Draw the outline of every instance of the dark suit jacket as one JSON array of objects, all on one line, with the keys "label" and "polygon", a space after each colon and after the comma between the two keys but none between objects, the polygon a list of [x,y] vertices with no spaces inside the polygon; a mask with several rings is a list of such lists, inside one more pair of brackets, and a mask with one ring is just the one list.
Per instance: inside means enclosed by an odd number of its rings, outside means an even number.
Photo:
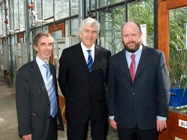
[{"label": "dark suit jacket", "polygon": [[[40,71],[38,66],[36,62],[36,60],[26,64],[19,69],[18,74],[16,80],[16,100],[18,119],[18,125],[19,135],[21,135],[32,134],[33,140],[45,140],[46,137],[48,132],[50,120],[50,102],[49,100],[47,91]],[[50,65],[51,73],[53,74],[55,86],[56,86],[56,92],[57,91],[57,84],[55,71],[55,67],[52,65]],[[63,125],[60,110],[60,108],[57,114],[60,125],[63,127]],[[58,100],[58,92],[57,92],[56,93],[56,94]]]},{"label": "dark suit jacket", "polygon": [[58,76],[59,85],[65,98],[66,102],[66,118],[68,122],[79,123],[79,124],[87,122],[89,116],[93,117],[96,122],[101,122],[106,121],[107,117],[106,91],[106,87],[108,70],[108,65],[110,55],[111,57],[111,52],[99,46],[95,45],[95,58],[92,71],[90,74],[84,57],[80,43],[75,45],[64,50],[61,57],[59,61],[60,65],[59,70],[59,78]]},{"label": "dark suit jacket", "polygon": [[109,65],[109,71],[108,94],[107,96],[108,100],[109,116],[115,116],[115,120],[119,126],[126,128],[134,128],[137,124],[141,130],[151,129],[156,127],[156,117],[159,116],[167,117],[168,113],[169,92],[170,84],[168,73],[165,62],[164,55],[160,51],[143,46],[142,54],[140,60],[135,77],[134,84],[132,83],[128,66],[125,54],[125,50],[123,50],[117,54],[111,57]]}]

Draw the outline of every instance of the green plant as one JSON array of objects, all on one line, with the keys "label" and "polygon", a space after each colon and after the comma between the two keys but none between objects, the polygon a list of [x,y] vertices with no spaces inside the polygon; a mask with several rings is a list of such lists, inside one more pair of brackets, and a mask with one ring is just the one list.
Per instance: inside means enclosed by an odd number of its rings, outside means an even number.
[{"label": "green plant", "polygon": [[184,42],[185,38],[185,24],[183,23],[187,23],[187,21],[185,17],[186,15],[183,9],[176,9],[171,11],[170,12],[170,53],[170,61],[169,59],[170,65],[170,71],[171,87],[175,87],[177,88],[184,87],[184,89],[187,85],[187,50]]}]

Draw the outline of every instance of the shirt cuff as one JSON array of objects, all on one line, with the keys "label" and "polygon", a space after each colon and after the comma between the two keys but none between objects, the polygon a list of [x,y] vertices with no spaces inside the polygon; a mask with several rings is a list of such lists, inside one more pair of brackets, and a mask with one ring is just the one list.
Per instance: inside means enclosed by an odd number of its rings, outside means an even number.
[{"label": "shirt cuff", "polygon": [[166,121],[167,118],[166,117],[158,116],[157,115],[157,119],[162,121]]},{"label": "shirt cuff", "polygon": [[109,116],[109,119],[112,120],[114,119],[114,116]]}]

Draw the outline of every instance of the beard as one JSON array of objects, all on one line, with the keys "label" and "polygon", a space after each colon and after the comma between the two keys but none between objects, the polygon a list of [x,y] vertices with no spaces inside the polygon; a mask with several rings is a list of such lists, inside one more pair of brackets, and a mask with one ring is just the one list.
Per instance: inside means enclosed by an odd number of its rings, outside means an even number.
[{"label": "beard", "polygon": [[[129,52],[133,53],[137,51],[140,47],[141,42],[139,41],[136,42],[132,41],[133,42],[124,43],[123,41],[124,47],[128,52]],[[134,44],[131,44],[132,43]]]}]

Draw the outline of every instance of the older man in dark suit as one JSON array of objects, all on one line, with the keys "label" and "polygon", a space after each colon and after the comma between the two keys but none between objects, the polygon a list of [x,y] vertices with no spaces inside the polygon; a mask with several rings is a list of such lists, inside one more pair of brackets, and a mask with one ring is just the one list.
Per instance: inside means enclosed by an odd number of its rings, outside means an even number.
[{"label": "older man in dark suit", "polygon": [[155,49],[149,48],[141,44],[142,33],[139,25],[135,22],[130,21],[123,25],[122,30],[122,37],[125,49],[110,58],[109,69],[108,92],[107,96],[108,98],[108,104],[110,120],[110,123],[113,128],[117,129],[120,140],[158,140],[158,132],[160,132],[167,127],[166,120],[168,115],[169,101],[169,94],[170,82],[163,53],[160,51]]},{"label": "older man in dark suit", "polygon": [[95,44],[95,42],[98,36],[100,24],[95,19],[91,18],[86,18],[81,24],[79,32],[80,34],[81,42],[64,50],[60,59],[59,76],[58,78],[59,84],[66,101],[66,110],[67,128],[67,132],[68,140],[86,140],[89,120],[91,123],[91,134],[93,140],[106,140],[106,136],[108,131],[108,126],[106,96],[107,77],[108,71],[108,60],[111,55],[110,51],[107,50]]},{"label": "older man in dark suit", "polygon": [[19,135],[25,140],[57,140],[57,119],[62,129],[63,129],[63,125],[60,110],[58,106],[58,94],[57,87],[56,74],[54,65],[49,64],[48,61],[51,55],[54,43],[53,37],[48,33],[41,32],[35,36],[33,43],[35,49],[37,53],[36,59],[24,65],[19,69],[18,74],[16,80],[16,103],[18,118],[18,123]]}]

